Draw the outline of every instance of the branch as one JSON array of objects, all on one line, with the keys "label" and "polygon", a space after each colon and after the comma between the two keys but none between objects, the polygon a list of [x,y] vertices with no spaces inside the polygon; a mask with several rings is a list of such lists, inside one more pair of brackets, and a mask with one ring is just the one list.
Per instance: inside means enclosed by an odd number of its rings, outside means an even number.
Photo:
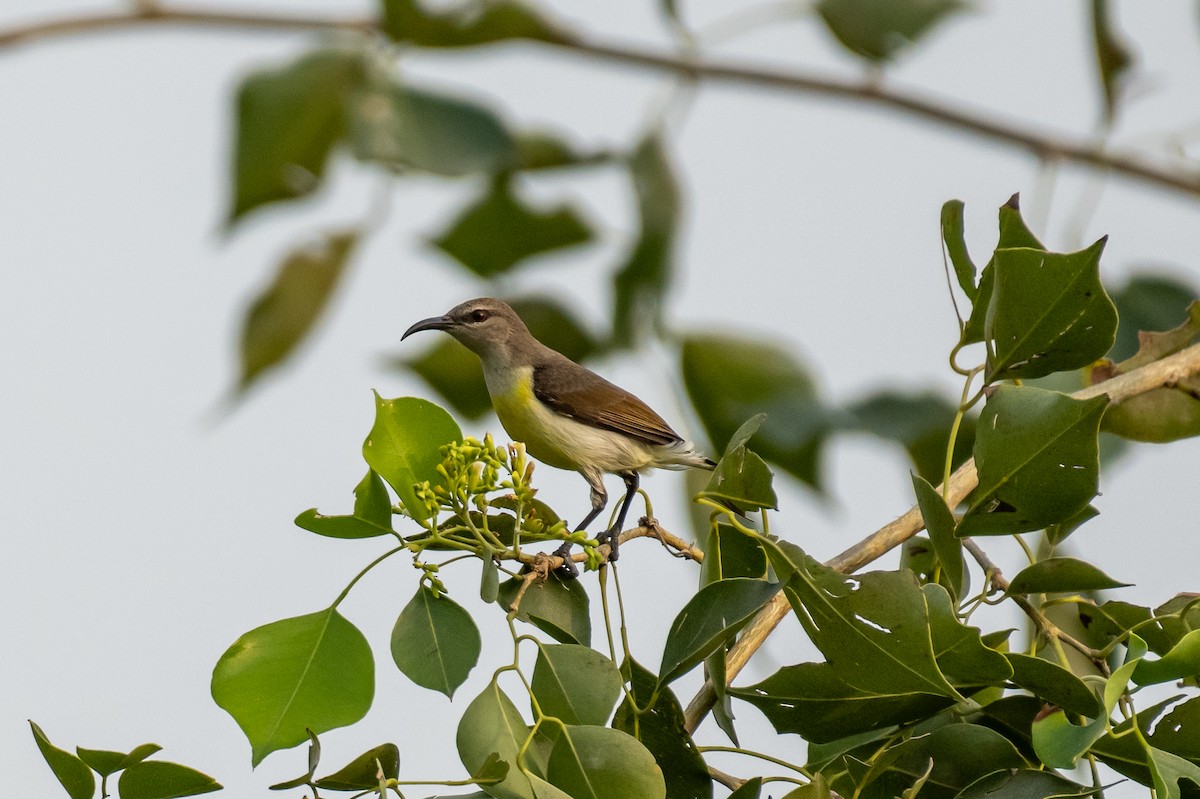
[{"label": "branch", "polygon": [[[1044,160],[1073,162],[1148,184],[1200,197],[1200,169],[1178,164],[1157,165],[1130,153],[1111,153],[1083,139],[1032,130],[1025,126],[954,107],[950,101],[932,98],[865,79],[851,80],[793,68],[782,69],[752,64],[688,57],[625,45],[595,41],[565,32],[558,41],[536,43],[608,62],[676,75],[687,79],[755,86],[804,95],[815,95],[899,111],[916,118],[1027,151]],[[0,32],[0,49],[56,37],[163,24],[201,27],[290,31],[333,31],[378,32],[378,20],[365,17],[325,17],[251,14],[178,7],[165,8],[152,4],[123,11],[84,15],[19,26]]]},{"label": "branch", "polygon": [[[1200,373],[1200,344],[1195,344],[1171,356],[1073,393],[1072,398],[1086,399],[1106,394],[1113,404]],[[905,514],[825,563],[827,567],[843,573],[850,573],[872,562],[910,538],[925,527],[918,506],[913,506]],[[732,681],[791,609],[786,596],[781,592],[760,612],[745,630],[727,656],[727,683]],[[966,462],[951,477],[945,494],[949,507],[956,507],[976,486],[979,478],[972,458]],[[685,727],[693,733],[717,700],[711,684],[707,681],[689,704],[685,713]]]}]

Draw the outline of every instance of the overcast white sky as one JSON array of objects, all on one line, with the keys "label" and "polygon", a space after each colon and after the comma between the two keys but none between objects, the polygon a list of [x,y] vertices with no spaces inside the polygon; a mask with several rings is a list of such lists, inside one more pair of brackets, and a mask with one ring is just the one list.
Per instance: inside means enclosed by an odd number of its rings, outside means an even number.
[{"label": "overcast white sky", "polygon": [[[0,734],[6,793],[48,797],[60,790],[33,745],[24,719],[36,719],[58,745],[126,750],[147,740],[164,745],[163,757],[200,768],[241,796],[304,771],[302,751],[275,753],[252,774],[247,741],[207,694],[212,665],[234,638],[255,625],[324,608],[381,544],[327,540],[297,530],[290,520],[306,507],[345,512],[363,468],[359,448],[372,420],[371,393],[430,396],[424,385],[381,368],[382,355],[418,351],[433,341],[398,342],[406,326],[487,290],[420,244],[473,188],[421,178],[396,187],[390,221],[361,253],[317,336],[294,364],[216,425],[209,413],[232,382],[238,317],[285,250],[317,232],[361,218],[377,181],[344,158],[315,202],[262,214],[228,239],[217,233],[226,205],[231,92],[246,70],[287,60],[315,44],[314,36],[162,28],[53,40],[0,52],[0,367],[0,495],[3,499]],[[872,109],[742,88],[704,87],[677,133],[675,152],[689,194],[671,319],[680,329],[750,331],[777,337],[811,364],[832,401],[850,401],[880,387],[957,389],[944,360],[957,332],[945,288],[937,226],[941,202],[956,196],[967,202],[968,239],[979,261],[995,243],[995,209],[1016,190],[1046,244],[1067,251],[1109,234],[1102,269],[1112,285],[1146,264],[1200,283],[1200,201],[1061,169],[1053,186],[1026,155]],[[888,78],[1046,129],[1088,135],[1098,114],[1084,3],[986,3],[948,23]],[[497,99],[515,120],[587,135],[587,143],[624,145],[640,131],[666,80],[535,48],[507,47],[474,54],[414,57],[410,73]],[[1102,515],[1078,533],[1078,545],[1115,577],[1139,584],[1122,597],[1154,605],[1180,590],[1199,590],[1191,557],[1196,533],[1193,499],[1200,441],[1143,450],[1103,477]],[[376,646],[377,702],[363,724],[323,736],[328,771],[385,739],[399,744],[407,778],[460,777],[452,725],[507,652],[506,634],[485,630],[483,660],[454,703],[411,685],[393,670],[385,643],[396,613],[415,589],[417,573],[398,560],[362,582],[342,608]],[[830,446],[825,469],[835,501],[822,504],[786,481],[775,530],[822,558],[840,551],[911,505],[907,465],[898,452],[865,437]],[[1140,95],[1116,131],[1121,146],[1160,147],[1173,131],[1196,130],[1200,40],[1194,3],[1120,4],[1122,25],[1140,52]],[[608,307],[607,275],[623,251],[632,220],[626,185],[612,172],[536,186],[543,197],[572,196],[604,222],[602,246],[525,268],[504,288],[557,292],[599,329]],[[664,632],[695,586],[692,568],[646,543],[630,546],[620,565],[629,591],[635,653],[656,667]],[[857,67],[811,20],[776,26],[729,43],[721,52],[854,74]],[[665,44],[652,0],[553,4],[562,16],[606,35]],[[688,427],[673,396],[663,350],[602,364],[600,369]],[[798,738],[775,739],[756,710],[742,706],[744,742],[802,762]],[[587,504],[578,476],[539,471],[544,498],[568,515]],[[646,480],[667,529],[687,528],[676,475]],[[759,676],[803,656],[796,627],[762,652]],[[478,608],[475,568],[448,576],[458,601],[499,623],[499,611]],[[43,17],[46,3],[10,0],[0,8],[0,29]],[[682,3],[697,21],[723,16],[733,4]],[[363,13],[369,4],[310,1],[295,8]],[[987,542],[1001,562],[1015,563],[1007,541]],[[721,767],[750,777],[756,764],[728,759]],[[55,3],[54,14],[115,4]],[[693,679],[678,688],[685,702],[697,686]],[[1079,207],[1097,204],[1079,230]],[[493,419],[466,431],[500,430]]]}]

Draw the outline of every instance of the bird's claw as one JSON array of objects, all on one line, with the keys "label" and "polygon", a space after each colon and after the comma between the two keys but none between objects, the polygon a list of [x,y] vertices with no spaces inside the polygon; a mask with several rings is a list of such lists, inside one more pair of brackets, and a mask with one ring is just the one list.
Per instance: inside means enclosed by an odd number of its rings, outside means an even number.
[{"label": "bird's claw", "polygon": [[618,560],[619,556],[619,535],[620,531],[616,526],[596,536],[596,540],[600,545],[609,544],[610,550],[606,562],[614,562]]},{"label": "bird's claw", "polygon": [[577,567],[571,557],[571,542],[565,542],[551,554],[562,559],[562,564],[553,571],[561,580],[572,580],[578,578],[579,572]]}]

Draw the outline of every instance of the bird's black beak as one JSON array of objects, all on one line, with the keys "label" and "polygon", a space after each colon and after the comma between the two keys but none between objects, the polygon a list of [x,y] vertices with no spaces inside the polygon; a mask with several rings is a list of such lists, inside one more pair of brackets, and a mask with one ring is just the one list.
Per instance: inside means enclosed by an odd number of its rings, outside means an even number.
[{"label": "bird's black beak", "polygon": [[453,326],[452,320],[446,316],[440,316],[422,320],[409,327],[404,333],[400,339],[403,340],[413,333],[428,330],[445,330]]}]

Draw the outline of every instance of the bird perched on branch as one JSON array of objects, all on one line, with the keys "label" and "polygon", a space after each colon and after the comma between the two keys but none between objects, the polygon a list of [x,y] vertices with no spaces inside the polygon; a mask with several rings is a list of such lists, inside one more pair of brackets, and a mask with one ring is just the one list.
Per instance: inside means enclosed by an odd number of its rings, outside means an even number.
[{"label": "bird perched on branch", "polygon": [[[694,445],[677,434],[659,415],[638,398],[538,341],[511,307],[499,299],[481,298],[462,303],[443,315],[412,324],[401,338],[423,330],[444,330],[480,357],[492,404],[505,430],[514,440],[523,442],[531,455],[549,465],[581,473],[591,489],[591,510],[576,530],[583,530],[605,509],[608,498],[602,477],[606,473],[617,474],[624,482],[626,492],[614,524],[595,538],[610,545],[609,561],[618,559],[618,537],[639,485],[639,473],[647,468],[714,468],[715,463],[697,451]],[[562,557],[572,575],[577,572],[569,557],[569,542],[554,553]]]}]

